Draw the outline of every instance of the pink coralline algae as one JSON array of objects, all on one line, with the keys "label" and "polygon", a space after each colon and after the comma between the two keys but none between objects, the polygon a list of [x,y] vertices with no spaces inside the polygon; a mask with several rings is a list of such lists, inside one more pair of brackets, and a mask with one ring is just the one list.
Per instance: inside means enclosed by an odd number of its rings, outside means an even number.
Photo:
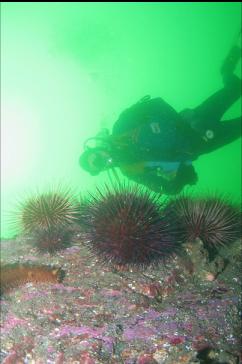
[{"label": "pink coralline algae", "polygon": [[129,328],[125,330],[123,334],[123,338],[128,341],[130,340],[143,339],[149,339],[154,335],[156,335],[156,330],[152,328],[148,327],[145,327],[141,325],[137,325],[133,328]]},{"label": "pink coralline algae", "polygon": [[18,326],[26,325],[27,323],[27,321],[19,318],[14,315],[15,314],[9,313],[6,318],[4,322],[2,327],[1,328],[1,333],[6,333],[10,331],[14,328]]},{"label": "pink coralline algae", "polygon": [[91,354],[87,352],[83,352],[82,354],[81,352],[80,359],[79,363],[86,364],[96,364],[96,361],[89,355]]},{"label": "pink coralline algae", "polygon": [[80,288],[78,287],[66,286],[60,283],[61,284],[56,284],[52,286],[53,291],[54,289],[66,291],[71,293],[75,291],[80,291]]},{"label": "pink coralline algae", "polygon": [[[79,250],[75,248],[57,252],[55,256],[38,256],[39,263],[56,264],[64,268],[67,273],[63,282],[49,285],[45,283],[26,285],[2,296],[1,307],[1,318],[2,322],[0,360],[4,364],[30,363],[43,364],[66,364],[70,363],[93,364],[161,364],[185,364],[198,362],[197,354],[208,347],[212,348],[219,357],[219,362],[224,363],[237,364],[239,356],[239,341],[240,323],[239,319],[240,269],[239,253],[234,254],[235,260],[230,260],[224,271],[213,282],[202,280],[197,276],[188,272],[182,265],[182,260],[174,260],[167,262],[165,267],[152,268],[146,272],[132,271],[122,272],[98,264],[81,245]],[[176,269],[184,279],[179,281],[172,278],[171,282],[166,279]],[[6,254],[14,256],[14,249],[20,245],[9,244]],[[167,295],[162,294],[167,287],[173,288]],[[26,243],[26,255],[30,254]],[[21,255],[25,256],[22,245]],[[201,260],[199,254],[198,265]]]},{"label": "pink coralline algae", "polygon": [[68,325],[64,325],[57,330],[59,331],[55,331],[52,335],[57,338],[58,338],[71,335],[81,335],[86,334],[90,336],[91,337],[100,337],[103,333],[105,329],[106,328],[93,329],[87,326],[85,326],[77,327]]},{"label": "pink coralline algae", "polygon": [[101,292],[104,296],[111,297],[121,296],[121,292],[119,290],[107,289],[103,289]]},{"label": "pink coralline algae", "polygon": [[158,362],[154,359],[152,354],[142,354],[138,359],[137,364],[158,364]]},{"label": "pink coralline algae", "polygon": [[181,336],[172,336],[170,337],[168,336],[169,343],[173,345],[177,345],[182,343],[185,342],[186,338]]},{"label": "pink coralline algae", "polygon": [[14,351],[13,351],[9,353],[7,357],[3,360],[2,364],[12,364],[17,363],[17,361],[18,357],[16,352]]}]

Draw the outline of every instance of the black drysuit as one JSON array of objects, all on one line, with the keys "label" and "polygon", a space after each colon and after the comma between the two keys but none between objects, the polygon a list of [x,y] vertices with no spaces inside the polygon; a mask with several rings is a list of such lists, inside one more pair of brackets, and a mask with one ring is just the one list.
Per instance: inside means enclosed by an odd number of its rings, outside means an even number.
[{"label": "black drysuit", "polygon": [[185,185],[197,183],[197,175],[191,163],[201,155],[210,152],[232,142],[241,136],[241,117],[225,121],[221,121],[222,116],[241,95],[241,80],[232,73],[226,80],[224,87],[194,109],[186,109],[178,113],[161,98],[151,99],[147,97],[123,112],[113,126],[112,141],[112,155],[114,162],[128,178],[140,183],[157,192],[162,191],[168,194],[175,194],[180,192]]}]

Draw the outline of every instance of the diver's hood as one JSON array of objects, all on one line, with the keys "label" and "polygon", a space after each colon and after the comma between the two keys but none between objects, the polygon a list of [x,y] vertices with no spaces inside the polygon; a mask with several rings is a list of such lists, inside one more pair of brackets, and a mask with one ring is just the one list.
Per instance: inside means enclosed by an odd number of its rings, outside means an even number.
[{"label": "diver's hood", "polygon": [[108,129],[104,128],[94,137],[91,137],[87,139],[84,143],[84,150],[96,149],[100,149],[109,150],[110,148],[109,136],[110,136]]}]

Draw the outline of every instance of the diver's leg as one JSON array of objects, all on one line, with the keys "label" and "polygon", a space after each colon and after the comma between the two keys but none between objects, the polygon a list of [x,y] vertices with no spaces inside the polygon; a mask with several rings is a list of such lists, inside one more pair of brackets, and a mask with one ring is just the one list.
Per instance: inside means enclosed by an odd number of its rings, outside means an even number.
[{"label": "diver's leg", "polygon": [[235,45],[230,49],[230,50],[222,65],[221,69],[221,73],[223,80],[224,84],[226,85],[227,81],[228,83],[231,76],[234,72],[237,64],[238,62],[241,57],[241,49],[239,46]]},{"label": "diver's leg", "polygon": [[201,154],[211,152],[232,142],[241,137],[242,129],[242,117],[238,117],[238,118],[220,122],[218,127],[215,132],[214,138],[210,140],[203,144],[203,151],[201,151]]},{"label": "diver's leg", "polygon": [[[203,123],[209,125],[203,125],[207,128],[212,127],[221,119],[223,115],[240,96],[241,94],[241,80],[236,76],[234,74],[235,69],[241,57],[241,48],[235,44],[231,48],[222,65],[220,70],[224,84],[224,88],[217,92],[200,105],[194,110],[196,117],[198,120],[198,125]],[[241,32],[239,32],[237,42],[241,36]]]},{"label": "diver's leg", "polygon": [[220,90],[214,94],[196,108],[194,110],[194,114],[196,119],[198,119],[198,123],[204,124],[205,128],[214,127],[214,123],[216,124],[222,117],[225,112],[231,107],[234,102],[238,100],[241,95],[241,80],[236,76],[232,74],[228,79],[223,89]]},{"label": "diver's leg", "polygon": [[242,29],[240,29],[238,33],[236,35],[234,39],[233,44],[228,53],[222,64],[221,69],[220,69],[224,84],[226,84],[230,77],[234,72],[238,62],[241,57],[241,46],[242,42],[241,37],[241,33]]}]

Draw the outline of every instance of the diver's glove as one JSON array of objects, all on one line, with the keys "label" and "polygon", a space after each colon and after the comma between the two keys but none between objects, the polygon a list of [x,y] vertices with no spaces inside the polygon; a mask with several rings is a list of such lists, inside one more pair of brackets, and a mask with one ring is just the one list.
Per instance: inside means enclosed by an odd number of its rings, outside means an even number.
[{"label": "diver's glove", "polygon": [[197,173],[195,171],[194,167],[191,165],[181,164],[179,167],[175,179],[168,182],[164,181],[163,180],[162,187],[162,192],[166,193],[167,194],[177,194],[181,192],[185,185],[193,185],[197,183],[198,179]]}]

